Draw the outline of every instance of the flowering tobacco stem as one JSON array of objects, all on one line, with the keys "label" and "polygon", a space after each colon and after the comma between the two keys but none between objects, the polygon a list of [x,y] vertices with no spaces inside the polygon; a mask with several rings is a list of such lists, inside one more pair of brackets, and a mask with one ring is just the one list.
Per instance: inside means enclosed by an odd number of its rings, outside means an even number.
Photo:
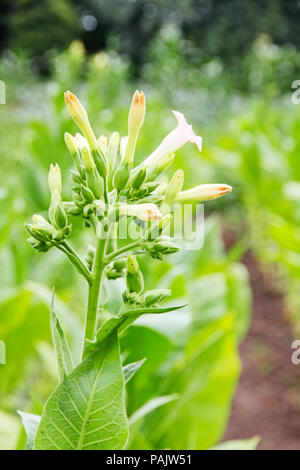
[{"label": "flowering tobacco stem", "polygon": [[86,341],[94,341],[96,333],[97,325],[97,313],[101,287],[104,269],[106,265],[104,261],[104,256],[106,244],[106,238],[99,238],[98,243],[94,260],[92,274],[92,280],[89,286],[88,302],[85,321],[84,343],[83,346],[83,357],[85,352]]},{"label": "flowering tobacco stem", "polygon": [[81,260],[77,254],[73,249],[68,243],[64,241],[65,242],[59,243],[55,243],[55,246],[61,251],[66,254],[79,273],[83,275],[89,284],[91,284],[92,278],[91,272],[88,269],[85,265]]}]

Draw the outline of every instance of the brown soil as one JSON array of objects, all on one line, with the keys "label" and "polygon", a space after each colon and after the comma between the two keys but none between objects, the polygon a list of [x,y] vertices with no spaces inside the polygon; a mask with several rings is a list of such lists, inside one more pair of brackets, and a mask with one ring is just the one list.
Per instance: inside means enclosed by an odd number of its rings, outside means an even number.
[{"label": "brown soil", "polygon": [[293,365],[291,361],[293,334],[285,313],[283,296],[277,293],[273,286],[263,276],[260,267],[251,254],[247,253],[242,260],[248,269],[253,293],[253,311],[250,331],[240,347],[240,351],[243,367],[241,377],[233,403],[233,407],[229,423],[224,440],[228,440],[240,438],[248,438],[258,435],[262,438],[257,449],[282,449],[286,450],[295,449],[300,450],[300,365]]}]

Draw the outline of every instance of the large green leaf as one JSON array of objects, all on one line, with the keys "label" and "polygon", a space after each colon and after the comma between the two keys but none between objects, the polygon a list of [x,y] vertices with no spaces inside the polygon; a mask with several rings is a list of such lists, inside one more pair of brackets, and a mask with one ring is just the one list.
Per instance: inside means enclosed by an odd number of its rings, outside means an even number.
[{"label": "large green leaf", "polygon": [[69,450],[73,449],[85,450],[123,449],[126,444],[128,436],[128,425],[125,408],[124,379],[121,367],[119,345],[116,330],[107,339],[98,350],[87,356],[81,364],[58,386],[50,397],[45,407],[35,441],[35,449],[46,450],[50,449]]}]

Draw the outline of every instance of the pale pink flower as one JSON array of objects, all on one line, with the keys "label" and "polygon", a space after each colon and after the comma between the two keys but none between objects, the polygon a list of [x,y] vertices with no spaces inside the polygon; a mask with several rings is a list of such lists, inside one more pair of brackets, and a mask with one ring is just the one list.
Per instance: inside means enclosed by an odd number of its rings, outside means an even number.
[{"label": "pale pink flower", "polygon": [[146,159],[141,165],[146,166],[149,168],[153,168],[160,160],[166,156],[171,154],[180,148],[188,142],[195,143],[200,151],[202,146],[202,137],[196,135],[193,130],[191,125],[188,124],[183,114],[177,111],[172,110],[173,113],[178,123],[175,129],[168,134],[154,152],[149,156]]}]

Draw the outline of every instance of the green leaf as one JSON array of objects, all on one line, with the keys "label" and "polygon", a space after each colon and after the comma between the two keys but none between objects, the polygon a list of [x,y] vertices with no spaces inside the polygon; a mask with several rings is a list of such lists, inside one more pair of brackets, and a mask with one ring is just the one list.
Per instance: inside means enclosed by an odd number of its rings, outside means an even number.
[{"label": "green leaf", "polygon": [[147,402],[140,408],[133,413],[129,419],[129,423],[131,426],[151,412],[156,409],[168,403],[177,399],[178,399],[178,395],[176,394],[171,394],[173,395],[162,396],[156,397],[151,399]]},{"label": "green leaf", "polygon": [[260,436],[256,436],[250,439],[238,440],[234,440],[221,443],[211,448],[210,450],[255,450],[260,440]]},{"label": "green leaf", "polygon": [[124,448],[128,437],[128,424],[125,407],[125,393],[124,379],[121,367],[119,345],[116,330],[95,352],[87,356],[80,365],[76,367],[70,375],[66,377],[63,383],[59,384],[49,399],[45,407],[35,441],[35,450],[67,450],[71,449],[84,450],[108,450]]},{"label": "green leaf", "polygon": [[90,342],[90,341],[86,343],[86,353],[89,353],[93,351],[98,349],[99,345],[115,330],[119,331],[123,331],[130,325],[138,318],[142,315],[150,313],[155,314],[165,313],[176,310],[181,309],[187,305],[176,306],[159,308],[150,307],[129,310],[107,320],[99,329],[97,333],[97,338],[95,342]]},{"label": "green leaf", "polygon": [[24,427],[27,436],[26,449],[27,450],[31,450],[33,449],[35,437],[40,423],[41,417],[37,415],[19,411],[18,412],[22,420],[22,423]]},{"label": "green leaf", "polygon": [[54,312],[54,290],[52,296],[50,317],[51,329],[54,347],[57,360],[58,367],[59,381],[62,383],[66,376],[70,374],[73,369],[73,362],[70,349],[67,342],[64,332],[60,323]]},{"label": "green leaf", "polygon": [[122,367],[125,383],[126,384],[127,384],[140,368],[144,363],[146,360],[146,358],[143,359],[126,365]]}]

